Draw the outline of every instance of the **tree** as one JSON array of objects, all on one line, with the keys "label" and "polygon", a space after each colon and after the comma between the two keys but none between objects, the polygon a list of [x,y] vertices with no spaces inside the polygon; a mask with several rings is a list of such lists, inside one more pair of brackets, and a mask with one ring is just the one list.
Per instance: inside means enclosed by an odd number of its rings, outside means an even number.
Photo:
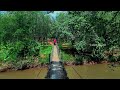
[{"label": "tree", "polygon": [[109,50],[110,48],[117,45],[119,48],[120,43],[119,36],[120,35],[119,24],[120,20],[119,19],[119,11],[70,11],[66,14],[62,14],[64,13],[59,14],[54,25],[56,30],[58,30],[60,35],[59,38],[63,39],[68,42],[71,41],[73,46],[77,51],[80,54],[84,52],[87,56],[87,52],[93,61],[94,58],[96,62],[97,59],[98,61],[103,59],[103,52],[106,50],[110,51]]}]

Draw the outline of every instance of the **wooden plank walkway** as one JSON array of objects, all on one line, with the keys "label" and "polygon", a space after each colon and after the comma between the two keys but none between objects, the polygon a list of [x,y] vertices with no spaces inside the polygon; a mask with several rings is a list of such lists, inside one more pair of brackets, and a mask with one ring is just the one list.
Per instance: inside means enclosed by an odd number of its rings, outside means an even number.
[{"label": "wooden plank walkway", "polygon": [[52,60],[50,61],[54,61],[59,62],[60,60],[58,55],[57,46],[55,44],[53,47],[53,53]]}]

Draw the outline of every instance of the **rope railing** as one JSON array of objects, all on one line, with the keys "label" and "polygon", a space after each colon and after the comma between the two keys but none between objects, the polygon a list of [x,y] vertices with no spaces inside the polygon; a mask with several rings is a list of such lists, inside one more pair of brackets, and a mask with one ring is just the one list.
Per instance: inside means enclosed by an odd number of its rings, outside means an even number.
[{"label": "rope railing", "polygon": [[58,56],[61,61],[61,51],[58,46],[59,45],[56,45],[57,49]]},{"label": "rope railing", "polygon": [[52,50],[50,54],[49,55],[49,64],[52,60],[54,48],[52,45]]}]

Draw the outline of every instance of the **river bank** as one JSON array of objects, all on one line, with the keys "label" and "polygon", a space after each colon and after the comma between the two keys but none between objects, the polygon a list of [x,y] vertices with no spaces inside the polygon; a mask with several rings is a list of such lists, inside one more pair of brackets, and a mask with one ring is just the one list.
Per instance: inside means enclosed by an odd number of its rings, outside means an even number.
[{"label": "river bank", "polygon": [[[47,68],[49,64],[47,63],[41,63],[37,61],[35,61],[31,63],[26,60],[27,61],[22,62],[24,61],[20,62],[17,62],[16,64],[5,62],[7,63],[0,63],[0,72],[14,71],[24,70],[34,68]],[[68,61],[70,62],[63,62],[65,66],[82,66],[80,65],[84,66],[89,65],[87,66],[91,65],[104,64],[112,64],[110,65],[114,64],[114,63],[106,61],[103,61],[99,63],[91,61],[91,62],[84,63],[82,64],[78,62]]]},{"label": "river bank", "polygon": [[11,63],[8,62],[4,63],[0,63],[0,72],[14,71],[23,70],[34,68],[43,68],[48,66],[47,62],[46,64],[38,62],[38,61],[31,62],[27,60],[25,61],[20,61],[16,63],[11,62],[13,63],[9,62]]},{"label": "river bank", "polygon": [[[65,68],[67,72],[67,77],[68,75],[69,79],[120,79],[120,67],[111,67],[107,64],[95,64],[93,65],[78,65],[66,66],[65,64]],[[45,77],[47,74],[48,70],[47,70],[48,68],[47,67],[41,68],[37,67],[39,68],[32,68],[23,70],[11,71],[4,72],[0,73],[0,79],[45,79]]]}]

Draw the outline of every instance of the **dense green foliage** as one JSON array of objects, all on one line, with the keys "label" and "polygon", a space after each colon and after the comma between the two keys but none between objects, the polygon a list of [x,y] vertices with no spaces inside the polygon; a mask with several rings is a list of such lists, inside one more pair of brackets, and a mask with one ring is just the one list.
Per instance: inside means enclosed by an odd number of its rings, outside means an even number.
[{"label": "dense green foliage", "polygon": [[[56,19],[51,19],[51,17],[46,13],[50,13],[54,11],[43,12],[41,11],[7,11],[7,13],[0,13],[0,61],[21,61],[35,57],[41,62],[47,62],[49,54],[51,53],[52,47],[47,45],[46,43],[48,38],[56,37],[58,41],[61,50],[62,48],[62,44],[66,44],[65,43],[69,45],[69,49],[73,49],[70,51],[73,53],[67,53],[63,51],[62,52],[63,58],[66,62],[69,58],[69,61],[74,59],[74,57],[76,61],[90,60],[96,61],[98,62],[102,60],[107,59],[111,61],[114,61],[119,60],[120,56],[119,55],[117,56],[113,55],[114,48],[119,50],[120,46],[120,37],[119,39],[120,31],[120,12],[118,11],[74,11],[62,12],[57,15]],[[107,58],[105,58],[104,52],[106,51],[110,53],[109,54]],[[47,58],[43,58],[39,57],[42,55]]]},{"label": "dense green foliage", "polygon": [[39,49],[42,49],[41,44],[46,41],[48,37],[50,28],[51,21],[50,17],[42,12],[34,11],[9,11],[6,13],[0,13],[0,60],[3,61],[9,60],[14,61],[18,60],[23,60],[29,57],[34,57],[39,56],[41,50]]},{"label": "dense green foliage", "polygon": [[41,63],[49,63],[50,56],[48,55],[51,55],[52,50],[52,46],[48,45],[50,46],[46,46],[44,45],[40,47],[40,55],[42,55],[40,59],[39,57]]},{"label": "dense green foliage", "polygon": [[[61,13],[58,15],[56,20],[53,25],[52,29],[56,31],[54,32],[57,32],[58,38],[60,42],[64,42],[71,43],[78,54],[77,55],[77,59],[79,56],[81,59],[83,54],[83,58],[86,57],[89,59],[90,57],[90,59],[98,62],[104,59],[104,51],[108,51],[109,52],[111,48],[116,47],[119,49],[120,45],[120,37],[119,39],[120,31],[120,12],[118,11],[68,11],[68,13]],[[81,60],[80,58],[79,60]]]}]

